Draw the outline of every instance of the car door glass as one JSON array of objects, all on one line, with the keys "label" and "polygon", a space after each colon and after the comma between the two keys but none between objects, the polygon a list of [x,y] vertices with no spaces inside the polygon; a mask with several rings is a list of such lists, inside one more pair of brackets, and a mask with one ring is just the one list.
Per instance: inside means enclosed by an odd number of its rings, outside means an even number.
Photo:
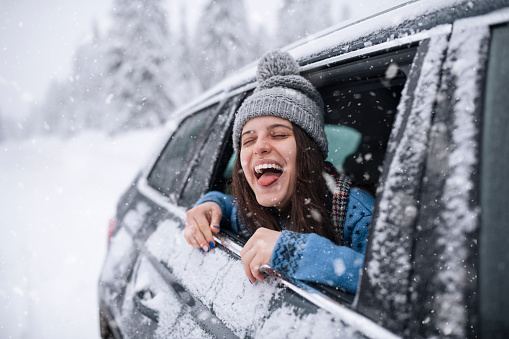
[{"label": "car door glass", "polygon": [[[479,213],[477,185],[479,172],[479,129],[481,117],[481,101],[489,36],[489,29],[465,20],[455,23],[450,36],[437,37],[429,43],[427,55],[438,54],[437,63],[423,62],[420,84],[427,84],[427,88],[416,89],[412,111],[423,117],[431,114],[432,119],[425,120],[410,116],[402,134],[409,135],[399,143],[414,153],[400,151],[402,157],[396,154],[391,181],[399,180],[398,190],[384,188],[393,194],[391,211],[386,210],[386,227],[392,224],[399,226],[398,234],[388,242],[386,238],[377,240],[377,245],[384,252],[378,251],[377,257],[385,262],[389,260],[400,264],[391,266],[383,264],[376,269],[380,272],[382,268],[394,283],[385,284],[390,296],[379,301],[385,305],[388,326],[395,332],[401,332],[401,322],[411,322],[409,336],[414,337],[418,334],[423,337],[446,336],[462,338],[475,337],[477,333],[474,317],[469,316],[477,312],[477,232]],[[432,74],[439,80],[437,87],[429,81]],[[384,292],[376,286],[373,291],[378,294]],[[419,303],[421,307],[411,308],[413,302]],[[402,252],[396,255],[395,249]],[[429,104],[430,97],[435,99]]]},{"label": "car door glass", "polygon": [[211,122],[217,109],[217,105],[213,105],[189,117],[182,122],[170,139],[162,154],[157,161],[148,178],[148,184],[166,196],[175,199],[175,194],[180,191],[180,188],[183,184],[182,180],[190,163],[193,158],[194,152],[202,141],[207,132]]},{"label": "car door glass", "polygon": [[182,191],[180,204],[186,207],[192,207],[200,197],[203,194],[211,187],[216,190],[225,191],[225,184],[224,180],[211,182],[211,176],[217,165],[217,160],[220,156],[221,151],[230,153],[225,144],[229,144],[230,133],[228,129],[234,115],[234,111],[237,107],[239,102],[239,97],[233,97],[228,100],[220,109],[212,128],[210,129],[210,133],[203,144],[203,148],[195,153],[195,158],[192,164],[193,168]]}]

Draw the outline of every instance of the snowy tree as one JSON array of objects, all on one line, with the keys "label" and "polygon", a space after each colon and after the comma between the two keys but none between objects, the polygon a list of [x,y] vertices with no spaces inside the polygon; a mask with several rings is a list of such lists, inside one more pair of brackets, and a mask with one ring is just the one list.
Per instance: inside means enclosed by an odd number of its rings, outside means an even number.
[{"label": "snowy tree", "polygon": [[75,52],[74,66],[73,73],[64,81],[53,80],[49,87],[43,104],[39,107],[34,108],[31,112],[31,119],[30,134],[51,134],[66,135],[73,134],[87,128],[93,127],[97,128],[101,126],[100,122],[102,110],[99,103],[104,101],[103,80],[101,74],[103,68],[97,60],[100,56],[97,45],[97,31],[94,31],[93,39],[79,46]]},{"label": "snowy tree", "polygon": [[106,79],[105,88],[107,108],[105,112],[106,127],[112,134],[124,129],[151,127],[159,125],[166,121],[174,107],[169,95],[167,86],[170,73],[169,63],[168,59],[170,55],[169,51],[170,41],[166,15],[161,4],[161,0],[114,0],[113,26],[110,32],[105,53],[106,70],[104,75]]},{"label": "snowy tree", "polygon": [[209,0],[205,5],[202,16],[198,22],[196,30],[195,45],[197,49],[195,53],[196,59],[196,67],[201,84],[203,89],[207,89],[229,74],[255,59],[249,26],[243,1],[229,0],[223,0],[219,1]]},{"label": "snowy tree", "polygon": [[193,52],[187,27],[186,14],[186,7],[181,5],[180,19],[181,17],[180,28],[177,43],[173,44],[174,56],[171,60],[172,76],[170,80],[171,82],[171,97],[174,103],[179,106],[188,102],[197,96],[200,90],[200,86],[192,56],[193,56]]},{"label": "snowy tree", "polygon": [[332,22],[331,13],[331,4],[330,0],[283,0],[283,3],[278,14],[277,31],[277,35],[279,42],[279,46],[281,47],[315,33],[327,27],[331,26]]}]

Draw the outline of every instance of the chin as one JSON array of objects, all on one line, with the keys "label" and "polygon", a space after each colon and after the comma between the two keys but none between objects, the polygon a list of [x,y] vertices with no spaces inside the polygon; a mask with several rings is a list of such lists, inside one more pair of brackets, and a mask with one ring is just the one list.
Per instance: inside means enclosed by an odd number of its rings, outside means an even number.
[{"label": "chin", "polygon": [[257,196],[257,202],[262,206],[270,208],[273,207],[280,207],[284,205],[283,200],[284,199],[278,198],[280,199],[275,199],[272,197],[262,197],[258,198]]}]

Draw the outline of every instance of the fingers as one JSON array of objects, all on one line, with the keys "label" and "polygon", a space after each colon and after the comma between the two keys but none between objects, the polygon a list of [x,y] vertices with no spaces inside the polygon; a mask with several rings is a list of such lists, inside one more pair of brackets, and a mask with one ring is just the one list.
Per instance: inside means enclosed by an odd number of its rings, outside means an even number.
[{"label": "fingers", "polygon": [[215,205],[211,205],[210,216],[211,217],[210,222],[210,230],[215,234],[219,233],[220,231],[220,224],[222,217],[222,211],[218,204],[213,204]]},{"label": "fingers", "polygon": [[253,283],[257,280],[257,278],[255,274],[257,270],[259,274],[259,265],[258,268],[255,262],[256,252],[255,250],[251,248],[251,249],[245,251],[244,249],[242,250],[241,255],[243,266],[246,275],[252,284]]},{"label": "fingers", "polygon": [[195,215],[193,219],[190,222],[197,226],[197,230],[194,235],[196,239],[205,252],[209,250],[202,247],[205,247],[203,246],[213,248],[214,246],[213,237],[211,229],[209,220],[210,216],[208,211],[203,214],[199,214]]},{"label": "fingers", "polygon": [[259,228],[252,236],[241,251],[241,257],[245,273],[249,280],[253,283],[257,280],[264,281],[264,276],[260,271],[260,267],[265,264],[269,264],[271,259],[272,253],[276,243],[281,233],[279,232],[263,228]]},{"label": "fingers", "polygon": [[186,222],[184,232],[184,236],[186,240],[192,247],[196,249],[200,249],[205,243],[205,239],[202,234],[200,236],[199,231],[197,225],[193,222]]},{"label": "fingers", "polygon": [[186,216],[186,222],[184,232],[184,236],[187,242],[196,249],[200,249],[206,252],[215,247],[215,244],[212,232],[217,233],[219,232],[219,223],[222,216],[222,212],[220,206],[213,202],[206,202],[187,211]]},{"label": "fingers", "polygon": [[257,280],[262,281],[264,280],[264,275],[260,272],[260,268],[264,263],[261,254],[260,256],[258,251],[258,254],[255,249],[252,248],[241,255],[244,270],[246,275],[252,284]]}]

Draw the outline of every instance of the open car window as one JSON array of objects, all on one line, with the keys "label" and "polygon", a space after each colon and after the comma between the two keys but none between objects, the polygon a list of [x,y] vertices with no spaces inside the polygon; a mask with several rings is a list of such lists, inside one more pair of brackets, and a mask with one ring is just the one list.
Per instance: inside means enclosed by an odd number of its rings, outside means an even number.
[{"label": "open car window", "polygon": [[[380,175],[387,145],[401,95],[416,49],[410,48],[401,53],[395,52],[321,70],[308,72],[304,74],[317,88],[321,94],[325,105],[325,130],[329,143],[329,151],[327,161],[331,162],[340,173],[344,173],[353,178],[358,186],[374,194]],[[223,172],[224,180],[228,181],[231,177],[235,157],[232,153]]]},{"label": "open car window", "polygon": [[[396,51],[321,69],[308,71],[304,75],[315,85],[322,96],[325,106],[325,129],[329,143],[329,154],[327,160],[333,164],[339,172],[345,173],[354,179],[354,185],[369,192],[374,196],[382,171],[387,145],[394,123],[399,102],[417,48],[411,47],[401,52]],[[354,297],[334,288],[313,283],[313,287],[340,301],[351,303]],[[221,160],[221,180],[230,181],[235,156],[229,144],[230,152],[225,153],[228,157]],[[238,236],[230,238],[241,247],[247,239]],[[228,193],[226,186],[223,192]]]}]

